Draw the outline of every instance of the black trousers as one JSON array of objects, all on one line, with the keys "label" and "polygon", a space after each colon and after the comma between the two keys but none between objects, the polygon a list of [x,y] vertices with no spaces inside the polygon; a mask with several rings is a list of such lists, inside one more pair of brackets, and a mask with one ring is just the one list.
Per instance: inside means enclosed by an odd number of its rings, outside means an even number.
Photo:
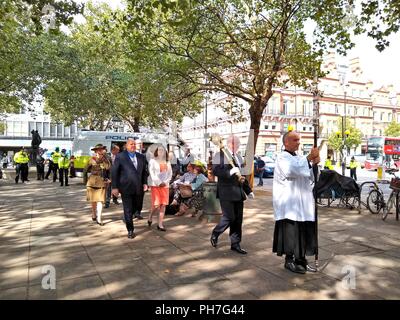
[{"label": "black trousers", "polygon": [[213,230],[212,235],[218,237],[229,227],[230,229],[229,234],[231,241],[231,246],[239,245],[241,241],[242,233],[243,209],[243,201],[224,201],[220,200],[221,207],[222,211],[222,216],[220,221],[217,225]]},{"label": "black trousers", "polygon": [[44,164],[38,164],[36,165],[37,171],[37,180],[44,180],[45,174]]},{"label": "black trousers", "polygon": [[121,194],[121,198],[123,203],[124,216],[126,225],[128,231],[133,231],[134,229],[133,220],[133,216],[137,211],[142,209],[143,195],[129,194]]},{"label": "black trousers", "polygon": [[21,179],[21,181],[24,182],[28,180],[28,165],[27,163],[25,164],[20,163],[16,165],[16,173],[15,182],[18,183],[19,179],[20,177]]},{"label": "black trousers", "polygon": [[65,184],[67,187],[68,183],[68,169],[59,169],[59,177],[60,185],[62,186],[64,185],[64,181],[65,179]]},{"label": "black trousers", "polygon": [[142,195],[138,195],[137,201],[138,200],[136,212],[134,212],[135,217],[136,216],[141,215],[141,213],[143,206],[144,196],[144,192]]},{"label": "black trousers", "polygon": [[350,169],[350,177],[357,181],[356,168],[352,168],[354,169]]},{"label": "black trousers", "polygon": [[53,166],[53,162],[49,162],[48,169],[47,173],[46,174],[45,179],[48,179],[50,175],[50,173],[51,173],[53,169],[52,170]]},{"label": "black trousers", "polygon": [[56,164],[54,163],[52,167],[53,177],[53,181],[54,183],[57,179],[57,173],[59,170],[58,164]]}]

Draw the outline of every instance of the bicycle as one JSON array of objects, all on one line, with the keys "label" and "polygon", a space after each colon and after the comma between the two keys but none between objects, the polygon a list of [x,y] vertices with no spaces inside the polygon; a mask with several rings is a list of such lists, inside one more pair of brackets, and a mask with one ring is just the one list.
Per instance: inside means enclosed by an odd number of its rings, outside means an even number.
[{"label": "bicycle", "polygon": [[[390,183],[390,187],[392,190],[389,197],[385,207],[384,208],[382,216],[382,220],[385,220],[390,212],[395,206],[396,208],[396,198],[398,197],[400,190],[400,178],[396,177],[392,179]],[[395,209],[398,210],[398,208]],[[398,207],[398,202],[397,205]]]},{"label": "bicycle", "polygon": [[[387,203],[385,202],[383,192],[377,185],[375,182],[366,182],[361,185],[361,188],[365,184],[370,183],[374,186],[371,186],[372,190],[369,193],[367,197],[366,205],[369,210],[372,214],[378,214],[383,209],[382,219],[385,220],[393,205],[395,198],[396,192],[394,188],[390,195]],[[393,169],[386,171],[390,174],[394,176],[394,172],[399,171],[396,169]],[[388,208],[389,203],[391,207]]]}]

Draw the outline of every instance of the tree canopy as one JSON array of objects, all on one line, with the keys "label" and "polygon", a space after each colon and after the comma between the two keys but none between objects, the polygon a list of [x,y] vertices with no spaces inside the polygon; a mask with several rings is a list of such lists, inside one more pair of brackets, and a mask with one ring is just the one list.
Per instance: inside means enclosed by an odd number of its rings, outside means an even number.
[{"label": "tree canopy", "polygon": [[[131,40],[131,49],[135,52],[145,52],[143,56],[162,55],[171,62],[163,66],[162,72],[175,77],[194,92],[207,91],[221,92],[246,102],[251,122],[250,129],[254,129],[256,145],[262,115],[274,88],[290,83],[307,87],[307,80],[321,75],[320,66],[324,50],[329,47],[343,53],[353,46],[348,27],[343,21],[347,13],[345,2],[331,1],[251,0],[164,1],[160,0],[138,1],[130,0],[125,17],[126,34]],[[304,26],[309,20],[316,23],[314,46],[306,41]],[[187,92],[188,97],[192,92]]]},{"label": "tree canopy", "polygon": [[393,120],[385,130],[384,134],[386,135],[384,136],[395,137],[399,137],[400,135],[400,124],[396,122],[398,121]]},{"label": "tree canopy", "polygon": [[352,149],[356,149],[361,143],[362,135],[361,130],[357,128],[351,123],[350,119],[346,118],[345,131],[349,130],[349,135],[343,139],[342,131],[343,126],[341,117],[339,117],[337,121],[338,132],[331,133],[328,139],[328,143],[333,150],[341,152],[344,149],[348,150]]},{"label": "tree canopy", "polygon": [[49,31],[53,33],[59,33],[59,26],[71,23],[72,16],[82,11],[82,6],[70,0],[65,2],[42,0],[35,1],[29,0],[4,0],[0,2],[0,113],[5,112],[14,112],[20,109],[24,101],[28,103],[32,101],[37,93],[37,89],[40,85],[40,80],[36,73],[36,69],[31,67],[32,63],[32,58],[31,43],[35,38],[43,32],[44,26],[41,20],[43,16],[42,10],[45,5],[52,5],[54,9],[54,28]]}]

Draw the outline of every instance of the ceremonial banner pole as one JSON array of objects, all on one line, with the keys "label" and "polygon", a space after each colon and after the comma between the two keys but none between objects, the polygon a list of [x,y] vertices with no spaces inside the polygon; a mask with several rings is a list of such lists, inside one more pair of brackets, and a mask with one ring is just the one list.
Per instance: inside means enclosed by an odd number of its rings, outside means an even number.
[{"label": "ceremonial banner pole", "polygon": [[[314,138],[314,147],[318,147],[319,121],[319,103],[318,99],[319,95],[318,86],[318,78],[316,75],[313,81],[313,116]],[[318,258],[318,217],[317,194],[317,190],[316,186],[318,177],[318,165],[313,163],[314,186],[314,199],[315,209],[314,213],[315,219],[315,227],[316,243],[315,262],[315,266],[318,270],[319,263]]]}]

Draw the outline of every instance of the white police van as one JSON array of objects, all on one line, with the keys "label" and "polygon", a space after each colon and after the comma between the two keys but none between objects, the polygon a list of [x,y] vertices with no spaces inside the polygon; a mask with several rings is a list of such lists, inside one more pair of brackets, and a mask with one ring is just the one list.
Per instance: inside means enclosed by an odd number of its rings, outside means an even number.
[{"label": "white police van", "polygon": [[107,147],[107,152],[110,152],[113,144],[119,145],[121,151],[124,150],[124,147],[128,138],[134,138],[142,143],[136,147],[142,149],[137,152],[145,153],[149,147],[154,144],[161,144],[165,146],[168,151],[173,151],[177,157],[181,157],[182,153],[181,149],[184,144],[184,142],[177,137],[167,133],[127,133],[98,131],[81,131],[74,136],[72,146],[72,154],[75,158],[74,165],[77,175],[80,176],[84,168],[88,162],[91,156],[94,156],[94,152],[90,150],[97,144],[102,144]]}]

